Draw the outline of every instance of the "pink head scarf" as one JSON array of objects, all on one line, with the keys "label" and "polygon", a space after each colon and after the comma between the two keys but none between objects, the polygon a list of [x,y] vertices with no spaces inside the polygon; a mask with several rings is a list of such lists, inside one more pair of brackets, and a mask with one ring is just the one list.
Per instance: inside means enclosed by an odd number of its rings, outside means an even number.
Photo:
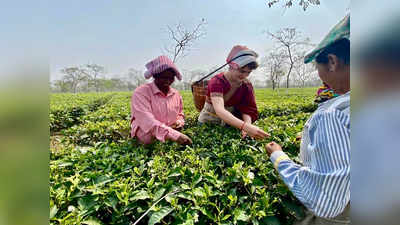
[{"label": "pink head scarf", "polygon": [[226,60],[226,62],[228,62],[235,57],[241,55],[245,54],[249,54],[251,55],[242,56],[236,59],[229,63],[230,68],[237,69],[238,69],[252,62],[256,62],[256,58],[258,57],[258,54],[252,50],[251,50],[245,46],[237,45],[233,47],[228,56]]},{"label": "pink head scarf", "polygon": [[167,56],[163,55],[161,55],[146,64],[147,71],[145,71],[144,76],[147,80],[148,79],[154,75],[162,72],[168,69],[170,69],[174,70],[176,78],[181,81],[182,77],[180,73],[175,65]]}]

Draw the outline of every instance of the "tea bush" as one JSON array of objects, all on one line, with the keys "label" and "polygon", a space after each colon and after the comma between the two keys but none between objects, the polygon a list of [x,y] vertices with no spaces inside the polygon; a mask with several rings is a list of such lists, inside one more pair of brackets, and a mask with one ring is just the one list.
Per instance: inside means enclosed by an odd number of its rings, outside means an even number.
[{"label": "tea bush", "polygon": [[[288,189],[274,169],[264,150],[263,145],[272,140],[281,143],[284,149],[292,159],[297,160],[300,142],[295,137],[301,131],[305,122],[316,107],[313,103],[314,89],[281,89],[279,93],[268,90],[256,90],[257,103],[260,113],[260,119],[255,123],[272,135],[267,140],[256,141],[249,138],[241,139],[239,131],[235,128],[204,124],[197,125],[197,113],[190,92],[182,92],[186,122],[183,132],[192,138],[194,144],[185,147],[169,141],[163,143],[157,142],[144,147],[129,137],[130,99],[131,93],[115,93],[111,95],[99,95],[97,99],[103,99],[108,96],[109,100],[90,110],[85,110],[77,116],[79,123],[66,126],[58,126],[64,138],[57,148],[50,148],[50,224],[135,224],[184,224],[290,224],[304,216],[304,208]],[[56,102],[52,101],[53,108],[62,108],[66,105],[61,101]],[[82,107],[94,101],[88,99],[82,101]],[[60,114],[53,114],[54,120],[63,120],[54,116]]]}]

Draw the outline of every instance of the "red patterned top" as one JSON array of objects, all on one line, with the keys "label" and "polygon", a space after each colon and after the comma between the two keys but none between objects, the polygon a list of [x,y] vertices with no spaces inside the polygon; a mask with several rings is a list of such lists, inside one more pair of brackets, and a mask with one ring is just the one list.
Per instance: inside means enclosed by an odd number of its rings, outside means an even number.
[{"label": "red patterned top", "polygon": [[[254,90],[252,85],[249,81],[245,81],[235,92],[230,99],[225,102],[225,106],[228,107],[232,106],[242,114],[248,114],[251,118],[253,123],[258,117],[258,112],[255,99]],[[224,73],[219,73],[208,81],[208,85],[207,96],[206,101],[211,103],[210,97],[210,93],[221,93],[224,95],[232,88],[228,80],[225,78]]]}]

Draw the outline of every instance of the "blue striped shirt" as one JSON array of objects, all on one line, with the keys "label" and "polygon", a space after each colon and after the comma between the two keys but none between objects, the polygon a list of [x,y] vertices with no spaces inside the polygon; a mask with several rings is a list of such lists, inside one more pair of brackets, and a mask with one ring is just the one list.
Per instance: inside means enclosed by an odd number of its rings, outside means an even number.
[{"label": "blue striped shirt", "polygon": [[317,216],[327,218],[332,218],[340,214],[345,208],[349,202],[350,198],[350,92],[325,102],[320,105],[304,126],[300,151],[300,158],[302,165],[297,164],[288,158],[284,152],[280,151],[274,152],[270,158],[285,183],[298,199],[310,210]]}]

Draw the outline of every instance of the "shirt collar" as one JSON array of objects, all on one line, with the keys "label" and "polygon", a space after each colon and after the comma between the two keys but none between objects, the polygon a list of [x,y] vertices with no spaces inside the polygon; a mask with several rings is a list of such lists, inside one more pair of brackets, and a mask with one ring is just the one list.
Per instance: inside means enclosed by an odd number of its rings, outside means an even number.
[{"label": "shirt collar", "polygon": [[[164,96],[164,93],[161,91],[159,89],[154,82],[154,81],[150,83],[150,85],[153,95],[159,94]],[[167,92],[167,97],[172,95],[176,93],[177,91],[171,87],[170,88],[168,94]]]}]

